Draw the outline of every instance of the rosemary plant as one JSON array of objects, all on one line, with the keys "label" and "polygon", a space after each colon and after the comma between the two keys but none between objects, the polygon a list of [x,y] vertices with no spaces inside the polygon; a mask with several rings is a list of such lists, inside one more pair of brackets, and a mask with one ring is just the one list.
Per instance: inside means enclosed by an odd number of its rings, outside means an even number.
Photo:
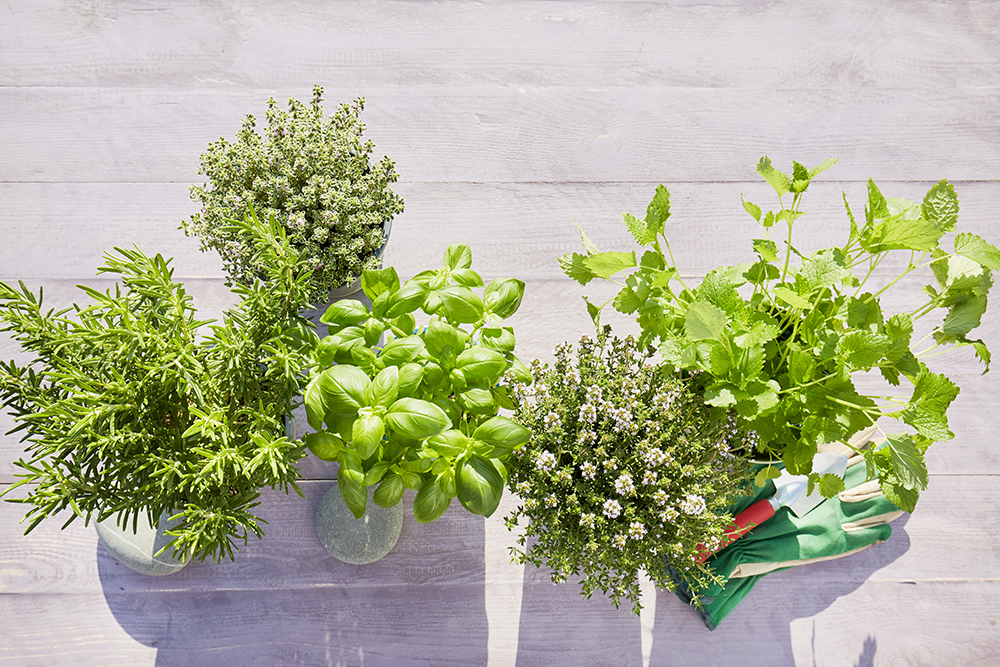
[{"label": "rosemary plant", "polygon": [[77,518],[101,521],[117,513],[119,526],[133,528],[143,514],[154,524],[164,510],[183,519],[171,534],[174,554],[182,560],[231,557],[237,540],[246,544],[249,533],[262,537],[261,519],[252,513],[263,487],[297,488],[295,462],[304,455],[304,446],[286,439],[282,418],[291,411],[309,362],[305,350],[313,333],[297,312],[307,303],[310,271],[274,218],[266,226],[252,214],[245,223],[233,224],[234,231],[254,240],[255,254],[266,273],[266,280],[232,288],[242,301],[226,313],[220,325],[197,319],[191,296],[173,278],[168,259],[116,247],[97,272],[118,275],[120,282],[106,292],[80,286],[94,304],[44,312],[41,289],[37,296],[21,282],[19,290],[0,282],[0,324],[34,357],[25,366],[0,361],[0,400],[13,414],[28,456],[16,462],[22,479],[5,492],[26,485],[28,494],[8,501],[29,504],[27,533],[48,517],[70,510],[65,526]]}]

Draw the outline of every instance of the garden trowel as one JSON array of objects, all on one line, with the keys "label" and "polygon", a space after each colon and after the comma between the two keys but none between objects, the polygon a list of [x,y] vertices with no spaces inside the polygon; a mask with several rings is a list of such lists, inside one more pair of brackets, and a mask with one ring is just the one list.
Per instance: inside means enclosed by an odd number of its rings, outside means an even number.
[{"label": "garden trowel", "polygon": [[[783,470],[780,476],[774,480],[775,492],[772,496],[758,501],[735,516],[733,524],[727,529],[719,546],[713,550],[702,550],[699,555],[700,563],[774,515],[779,508],[788,507],[797,517],[802,517],[826,499],[817,487],[808,495],[808,477],[804,475],[791,475],[787,470]],[[847,467],[848,457],[842,454],[830,453],[818,453],[813,460],[813,471],[820,475],[831,474],[843,477]]]}]

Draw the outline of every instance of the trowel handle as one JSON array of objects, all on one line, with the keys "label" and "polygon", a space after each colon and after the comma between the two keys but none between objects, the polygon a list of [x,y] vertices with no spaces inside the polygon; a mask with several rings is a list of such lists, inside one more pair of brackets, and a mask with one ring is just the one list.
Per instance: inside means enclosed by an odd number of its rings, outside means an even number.
[{"label": "trowel handle", "polygon": [[735,516],[733,524],[726,529],[721,543],[715,550],[709,551],[699,544],[699,551],[698,562],[703,562],[712,555],[730,544],[750,531],[755,527],[773,516],[776,510],[769,498],[765,498],[755,503]]}]

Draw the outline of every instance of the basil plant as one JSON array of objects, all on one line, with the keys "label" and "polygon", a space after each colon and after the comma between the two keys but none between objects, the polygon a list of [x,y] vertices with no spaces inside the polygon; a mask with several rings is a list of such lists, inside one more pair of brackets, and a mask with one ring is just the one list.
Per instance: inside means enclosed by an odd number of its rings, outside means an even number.
[{"label": "basil plant", "polygon": [[[318,458],[339,462],[338,487],[350,511],[359,519],[366,511],[370,486],[377,485],[371,500],[384,508],[400,503],[406,488],[416,491],[413,510],[417,522],[426,524],[442,516],[455,496],[468,511],[488,517],[496,510],[507,482],[507,458],[529,440],[530,431],[498,413],[499,408],[514,408],[502,379],[509,373],[519,381],[531,382],[530,370],[514,355],[515,339],[512,328],[501,324],[517,311],[523,296],[524,282],[500,277],[487,285],[471,267],[472,253],[466,245],[450,245],[444,253],[444,266],[424,272],[401,284],[394,268],[367,270],[362,275],[362,288],[372,303],[371,309],[359,301],[347,299],[333,303],[321,318],[331,332],[314,349],[318,368],[308,385],[304,397],[309,424],[315,431],[304,438],[309,448]],[[430,322],[418,329],[415,313],[428,314]]]}]

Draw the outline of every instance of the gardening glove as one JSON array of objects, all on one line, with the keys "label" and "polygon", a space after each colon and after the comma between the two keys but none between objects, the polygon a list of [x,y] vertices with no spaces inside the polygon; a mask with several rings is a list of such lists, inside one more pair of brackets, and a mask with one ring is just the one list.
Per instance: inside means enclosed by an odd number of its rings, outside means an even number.
[{"label": "gardening glove", "polygon": [[[712,586],[699,591],[691,591],[677,575],[677,595],[689,603],[696,598],[702,606],[698,610],[709,629],[715,629],[749,592],[761,577],[769,573],[795,566],[839,558],[857,552],[888,539],[892,530],[888,524],[903,513],[882,495],[877,480],[865,481],[867,471],[863,456],[856,454],[849,461],[844,477],[847,490],[833,498],[825,500],[804,516],[798,517],[788,508],[780,508],[774,516],[717,553],[707,564],[726,582],[724,586]],[[728,510],[735,515],[755,502],[775,493],[773,482],[769,482],[752,497],[743,498]]]}]

